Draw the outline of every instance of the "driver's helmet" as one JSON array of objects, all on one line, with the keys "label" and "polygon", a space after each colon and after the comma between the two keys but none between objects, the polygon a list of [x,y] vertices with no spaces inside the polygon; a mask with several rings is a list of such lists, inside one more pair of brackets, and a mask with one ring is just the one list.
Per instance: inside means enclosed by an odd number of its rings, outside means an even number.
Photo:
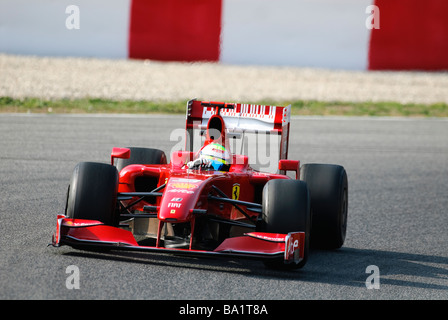
[{"label": "driver's helmet", "polygon": [[228,151],[221,145],[217,143],[210,143],[201,149],[199,156],[201,159],[205,159],[210,161],[210,168],[219,171],[228,171],[230,164],[230,155]]}]

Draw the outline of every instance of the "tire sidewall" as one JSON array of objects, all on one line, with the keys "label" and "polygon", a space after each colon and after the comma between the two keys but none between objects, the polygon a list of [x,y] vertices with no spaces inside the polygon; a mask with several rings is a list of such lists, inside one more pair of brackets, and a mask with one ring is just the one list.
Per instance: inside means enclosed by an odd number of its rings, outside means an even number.
[{"label": "tire sidewall", "polygon": [[311,218],[309,194],[307,186],[303,181],[285,179],[269,180],[264,187],[263,191],[262,210],[262,219],[264,223],[264,231],[272,233],[279,233],[286,234],[292,232],[305,232],[305,243],[304,258],[297,264],[284,264],[283,260],[265,263],[269,268],[282,269],[295,269],[303,267],[306,263],[308,259],[311,227]]},{"label": "tire sidewall", "polygon": [[118,173],[115,167],[107,164],[90,162],[80,162],[75,168],[73,172],[67,194],[66,209],[66,216],[70,218],[79,219],[97,220],[109,225],[116,226],[118,223],[118,216],[115,209],[116,207],[118,187]]},{"label": "tire sidewall", "polygon": [[348,181],[345,169],[341,166],[328,164],[304,164],[301,169],[301,179],[307,183],[309,188],[311,202],[312,220],[312,234],[311,243],[313,247],[332,249],[340,248],[343,244],[346,236],[348,212]]}]

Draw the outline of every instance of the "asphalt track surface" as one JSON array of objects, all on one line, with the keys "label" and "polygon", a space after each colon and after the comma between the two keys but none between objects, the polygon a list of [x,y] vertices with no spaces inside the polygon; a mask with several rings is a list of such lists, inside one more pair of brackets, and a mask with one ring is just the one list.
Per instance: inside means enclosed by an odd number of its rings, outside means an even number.
[{"label": "asphalt track surface", "polygon": [[[74,166],[81,161],[107,162],[113,146],[149,146],[169,151],[175,142],[169,140],[172,130],[184,127],[184,116],[88,116],[1,114],[0,119],[0,227],[0,299],[192,299],[196,300],[221,299],[277,300],[324,299],[409,300],[448,299],[448,214],[448,119],[321,118],[305,117],[293,118],[289,157],[305,163],[319,162],[341,164],[347,169],[349,182],[349,216],[347,237],[344,247],[336,251],[313,251],[304,269],[291,272],[270,271],[257,261],[230,261],[123,252],[97,253],[80,251],[68,247],[48,248],[55,225],[56,214],[63,212],[66,189]],[[79,267],[79,289],[66,288],[67,267],[72,265]],[[371,274],[365,270],[372,265],[377,266],[379,273],[379,289],[368,289],[365,282]]]}]

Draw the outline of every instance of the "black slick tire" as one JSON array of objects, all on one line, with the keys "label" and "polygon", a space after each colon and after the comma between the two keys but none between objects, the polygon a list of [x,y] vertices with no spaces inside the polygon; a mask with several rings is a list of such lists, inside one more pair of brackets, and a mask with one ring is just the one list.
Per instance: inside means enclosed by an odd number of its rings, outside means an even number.
[{"label": "black slick tire", "polygon": [[286,234],[290,232],[305,232],[305,247],[304,258],[297,264],[285,264],[283,260],[284,259],[264,262],[268,268],[279,269],[293,269],[302,268],[306,263],[308,258],[310,237],[311,221],[309,194],[306,183],[298,180],[279,179],[268,181],[264,187],[263,191],[262,208],[262,218],[265,231],[271,233],[279,233]]},{"label": "black slick tire", "polygon": [[301,179],[307,183],[309,190],[311,202],[312,219],[311,244],[313,248],[332,249],[336,249],[341,247],[345,241],[347,225],[348,211],[348,183],[346,171],[342,166],[327,164],[306,164],[301,167]]},{"label": "black slick tire", "polygon": [[118,172],[114,166],[107,164],[91,162],[82,162],[77,164],[73,172],[67,194],[66,209],[66,216],[70,218],[78,219],[97,220],[102,222],[107,225],[114,226],[118,226],[118,216],[115,211],[117,199],[118,183]]}]

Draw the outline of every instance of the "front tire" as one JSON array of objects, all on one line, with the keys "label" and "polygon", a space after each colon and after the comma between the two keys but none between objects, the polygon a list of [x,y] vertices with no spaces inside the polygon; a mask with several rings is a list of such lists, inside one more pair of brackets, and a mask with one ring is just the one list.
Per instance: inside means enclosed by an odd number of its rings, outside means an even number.
[{"label": "front tire", "polygon": [[270,261],[264,263],[268,268],[279,269],[293,269],[302,268],[306,263],[308,258],[311,223],[309,192],[306,184],[302,181],[285,179],[269,180],[264,187],[263,191],[262,208],[262,219],[264,223],[264,231],[271,233],[279,233],[286,234],[290,232],[305,232],[305,247],[304,258],[298,263],[285,264],[283,260]]},{"label": "front tire", "polygon": [[307,183],[310,193],[312,217],[311,246],[326,249],[336,249],[341,247],[345,241],[347,225],[348,211],[348,183],[346,171],[342,166],[327,164],[306,164],[301,167],[301,179]]},{"label": "front tire", "polygon": [[78,219],[97,220],[102,222],[107,225],[114,226],[118,226],[118,216],[115,209],[116,205],[118,188],[118,173],[115,167],[107,164],[90,162],[80,162],[75,168],[70,183],[67,195],[66,208],[66,216],[70,218]]}]

